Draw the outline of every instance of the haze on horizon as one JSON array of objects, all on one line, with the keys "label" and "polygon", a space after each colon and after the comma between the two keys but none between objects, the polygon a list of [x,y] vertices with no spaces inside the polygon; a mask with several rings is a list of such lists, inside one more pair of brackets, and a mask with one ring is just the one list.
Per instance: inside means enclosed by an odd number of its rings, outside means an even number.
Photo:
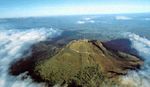
[{"label": "haze on horizon", "polygon": [[125,13],[145,13],[150,12],[150,0],[0,0],[0,18],[4,18],[19,17],[24,17],[41,16],[66,15],[73,15],[90,14],[108,14]]}]

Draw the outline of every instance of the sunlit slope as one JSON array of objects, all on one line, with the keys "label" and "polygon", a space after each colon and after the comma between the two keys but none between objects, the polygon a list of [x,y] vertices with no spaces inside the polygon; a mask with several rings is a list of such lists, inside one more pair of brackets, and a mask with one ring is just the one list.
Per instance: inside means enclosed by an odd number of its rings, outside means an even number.
[{"label": "sunlit slope", "polygon": [[110,50],[111,49],[106,49],[100,41],[93,41],[83,40],[79,40],[77,41],[72,41],[57,54],[51,58],[37,64],[36,68],[37,74],[39,74],[43,80],[45,80],[51,83],[51,84],[55,84],[60,83],[60,84],[64,83],[67,84],[71,84],[75,83],[76,85],[87,86],[91,87],[90,86],[96,87],[103,83],[103,82],[105,79],[106,78],[115,78],[119,76],[119,75],[123,75],[127,74],[127,71],[131,69],[138,69],[140,65],[144,64],[143,63],[140,59],[136,57],[122,52]]}]

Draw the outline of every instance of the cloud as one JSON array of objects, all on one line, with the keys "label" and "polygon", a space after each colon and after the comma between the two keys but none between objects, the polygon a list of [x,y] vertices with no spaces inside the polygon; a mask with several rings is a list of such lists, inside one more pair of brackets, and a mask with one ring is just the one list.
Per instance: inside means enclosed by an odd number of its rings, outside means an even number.
[{"label": "cloud", "polygon": [[[8,75],[8,71],[7,71],[9,67],[9,64],[13,61],[21,57],[22,56],[24,56],[24,52],[29,50],[31,46],[32,45],[40,41],[41,41],[55,37],[61,34],[61,31],[55,30],[57,29],[47,28],[33,28],[35,29],[22,30],[24,31],[20,30],[13,29],[11,30],[0,30],[0,62],[0,87],[31,87],[32,84],[32,87],[36,87],[38,86],[33,83],[31,83],[32,81],[33,80],[29,79],[25,81],[21,81],[19,77],[16,78]],[[27,55],[30,53],[25,54]]]},{"label": "cloud", "polygon": [[150,18],[146,18],[143,20],[150,21]]},{"label": "cloud", "polygon": [[149,54],[150,50],[150,40],[149,40],[146,38],[145,38],[133,33],[127,33],[125,34],[127,38],[129,38],[132,42],[132,47],[133,47],[138,51],[140,56],[144,59],[144,64],[138,72],[134,71],[129,72],[127,76],[123,76],[122,79],[122,84],[126,85],[130,85],[132,87],[149,87],[150,83],[149,84],[150,78],[150,52]]},{"label": "cloud", "polygon": [[131,20],[132,18],[125,16],[116,16],[115,19],[118,20]]},{"label": "cloud", "polygon": [[88,17],[86,17],[81,20],[77,21],[78,24],[82,24],[89,23],[95,23],[95,22],[92,18]]},{"label": "cloud", "polygon": [[83,19],[87,21],[91,20],[91,18],[87,17]]},{"label": "cloud", "polygon": [[90,20],[89,23],[95,23],[95,21],[94,20]]},{"label": "cloud", "polygon": [[85,21],[77,21],[78,24],[85,24]]}]

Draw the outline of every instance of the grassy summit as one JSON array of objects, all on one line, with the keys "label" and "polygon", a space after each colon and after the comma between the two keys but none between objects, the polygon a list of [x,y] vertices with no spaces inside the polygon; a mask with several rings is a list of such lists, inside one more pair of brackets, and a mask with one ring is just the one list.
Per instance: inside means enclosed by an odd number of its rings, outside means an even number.
[{"label": "grassy summit", "polygon": [[61,84],[66,84],[76,86],[93,87],[97,87],[105,83],[106,79],[110,78],[115,79],[120,75],[125,75],[129,69],[137,69],[143,62],[139,59],[136,57],[122,52],[110,50],[111,49],[106,49],[100,41],[95,41],[81,40],[77,40],[79,41],[74,41],[70,42],[67,46],[60,50],[60,52],[51,58],[50,58],[38,63],[35,69],[35,70],[40,77],[44,80],[53,85],[58,83]]}]

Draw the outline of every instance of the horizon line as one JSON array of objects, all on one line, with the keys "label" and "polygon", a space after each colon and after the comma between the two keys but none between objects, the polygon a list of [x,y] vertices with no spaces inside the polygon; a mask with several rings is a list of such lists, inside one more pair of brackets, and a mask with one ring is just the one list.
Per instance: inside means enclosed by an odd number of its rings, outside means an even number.
[{"label": "horizon line", "polygon": [[88,13],[82,14],[63,14],[49,15],[43,15],[35,16],[37,15],[29,16],[22,16],[14,17],[16,16],[12,17],[0,17],[0,19],[6,19],[19,18],[34,18],[47,17],[53,17],[66,16],[82,16],[86,15],[84,16],[90,15],[88,16],[93,15],[118,15],[125,14],[123,15],[132,14],[150,14],[150,12],[122,12],[120,13],[96,13],[86,14]]}]

